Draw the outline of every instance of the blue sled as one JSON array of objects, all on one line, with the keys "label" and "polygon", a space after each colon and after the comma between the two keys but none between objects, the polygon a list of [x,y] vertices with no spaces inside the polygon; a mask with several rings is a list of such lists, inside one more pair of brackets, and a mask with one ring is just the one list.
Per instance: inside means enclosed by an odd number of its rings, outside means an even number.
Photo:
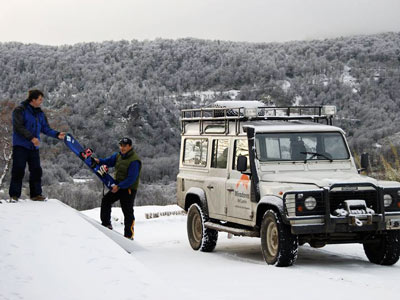
[{"label": "blue sled", "polygon": [[81,159],[104,184],[108,189],[112,189],[112,186],[116,184],[116,183],[112,176],[107,173],[106,173],[102,175],[98,172],[100,168],[100,165],[96,163],[92,156],[85,158],[85,155],[83,155],[86,149],[82,147],[79,143],[72,135],[68,133],[68,134],[65,135],[64,141],[65,145]]}]

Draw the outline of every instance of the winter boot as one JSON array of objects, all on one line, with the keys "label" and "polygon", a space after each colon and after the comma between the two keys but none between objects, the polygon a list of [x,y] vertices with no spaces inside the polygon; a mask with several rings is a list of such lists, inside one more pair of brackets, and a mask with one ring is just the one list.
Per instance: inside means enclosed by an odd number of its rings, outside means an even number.
[{"label": "winter boot", "polygon": [[46,197],[42,195],[38,195],[36,196],[31,198],[32,201],[45,201],[46,199]]},{"label": "winter boot", "polygon": [[135,220],[133,220],[130,230],[131,232],[132,233],[128,235],[126,234],[125,233],[125,237],[129,239],[134,240],[134,230]]},{"label": "winter boot", "polygon": [[18,197],[14,196],[13,195],[10,199],[10,203],[14,203],[18,202]]}]

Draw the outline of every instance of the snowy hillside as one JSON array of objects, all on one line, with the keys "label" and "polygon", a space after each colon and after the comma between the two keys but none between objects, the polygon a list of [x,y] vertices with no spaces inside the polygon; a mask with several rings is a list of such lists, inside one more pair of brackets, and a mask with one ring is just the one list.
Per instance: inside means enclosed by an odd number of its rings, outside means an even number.
[{"label": "snowy hillside", "polygon": [[[378,266],[368,262],[360,245],[333,245],[318,250],[303,245],[299,250],[299,257],[295,266],[287,268],[279,268],[266,265],[262,257],[259,238],[228,237],[221,232],[215,252],[209,253],[193,251],[188,244],[186,234],[186,218],[177,206],[156,207],[152,206],[135,208],[136,219],[134,252],[129,254],[84,219],[81,214],[56,200],[39,203],[26,200],[19,203],[0,203],[0,299],[97,299],[119,300],[124,299],[260,299],[261,295],[287,299],[291,297],[298,299],[334,299],[338,297],[368,299],[398,299],[400,287],[397,283],[400,275],[400,263],[390,267]],[[113,208],[113,225],[116,231],[122,232],[123,216],[119,208]],[[99,208],[83,213],[98,221]]]}]

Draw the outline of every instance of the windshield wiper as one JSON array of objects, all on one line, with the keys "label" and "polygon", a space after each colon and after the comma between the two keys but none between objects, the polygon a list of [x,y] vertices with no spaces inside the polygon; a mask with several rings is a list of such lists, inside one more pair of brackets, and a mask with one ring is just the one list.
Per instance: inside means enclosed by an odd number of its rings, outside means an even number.
[{"label": "windshield wiper", "polygon": [[311,154],[311,157],[310,158],[306,158],[304,161],[304,163],[306,163],[308,159],[309,160],[315,157],[316,156],[320,156],[325,158],[331,162],[333,162],[333,159],[330,157],[324,154],[315,152],[311,152],[305,151],[307,152],[299,152],[302,154]]}]

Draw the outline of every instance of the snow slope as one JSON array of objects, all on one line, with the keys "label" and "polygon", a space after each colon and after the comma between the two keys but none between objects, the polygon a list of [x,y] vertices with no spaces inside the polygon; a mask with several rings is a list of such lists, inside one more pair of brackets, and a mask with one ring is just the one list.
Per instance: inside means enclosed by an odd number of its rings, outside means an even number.
[{"label": "snow slope", "polygon": [[[215,251],[211,253],[194,252],[188,244],[186,234],[186,216],[177,214],[146,219],[146,216],[156,216],[167,211],[177,212],[181,210],[176,206],[157,207],[153,206],[135,208],[136,222],[134,244],[137,250],[129,254],[81,217],[79,213],[55,200],[50,200],[44,203],[26,201],[19,203],[0,203],[0,299],[110,299],[254,299],[274,297],[304,299],[335,299],[339,297],[367,299],[398,299],[400,292],[398,281],[400,274],[400,263],[390,267],[379,266],[369,263],[364,254],[361,245],[333,245],[320,249],[314,249],[307,246],[300,247],[298,261],[294,267],[280,268],[266,265],[262,257],[259,238],[234,237],[230,239],[222,232]],[[112,208],[114,230],[123,231],[123,216],[119,208]],[[98,221],[99,209],[83,212]]]},{"label": "snow slope", "polygon": [[77,299],[109,299],[174,299],[173,293],[155,274],[148,271],[136,257],[130,255],[85,220],[74,210],[64,205],[57,200],[50,200],[46,202],[34,202],[27,200],[16,203],[0,203],[0,299],[27,299],[31,300],[64,299],[68,300]]}]

